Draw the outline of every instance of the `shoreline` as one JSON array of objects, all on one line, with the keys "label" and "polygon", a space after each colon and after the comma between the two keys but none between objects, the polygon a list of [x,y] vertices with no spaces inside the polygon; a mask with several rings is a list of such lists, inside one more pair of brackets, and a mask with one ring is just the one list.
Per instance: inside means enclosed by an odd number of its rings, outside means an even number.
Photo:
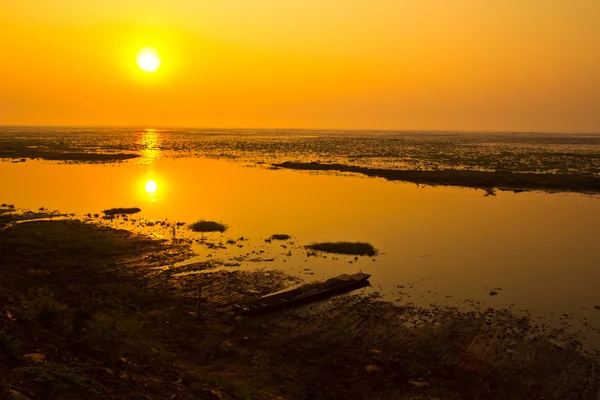
[{"label": "shoreline", "polygon": [[449,169],[432,171],[428,170],[401,170],[370,168],[344,164],[312,162],[307,163],[289,162],[271,164],[276,168],[309,171],[330,171],[356,173],[371,177],[383,178],[390,181],[401,181],[434,186],[455,186],[486,190],[491,195],[495,189],[505,191],[520,192],[529,191],[564,192],[575,192],[587,194],[600,194],[600,177],[582,174],[543,174],[502,172],[498,171],[494,172]]},{"label": "shoreline", "polygon": [[[223,271],[177,276],[182,270],[172,267],[191,256],[186,241],[153,240],[127,231],[76,220],[39,221],[40,213],[18,215],[5,209],[0,210],[0,247],[4,256],[0,261],[0,322],[0,346],[5,350],[0,356],[0,393],[16,392],[34,398],[53,390],[63,398],[123,398],[128,396],[239,399],[386,398],[417,399],[473,397],[495,399],[532,398],[577,398],[595,400],[600,386],[600,377],[594,373],[599,354],[584,352],[579,342],[554,330],[546,333],[528,319],[500,309],[466,312],[440,307],[429,309],[380,301],[377,297],[351,294],[261,317],[243,318],[231,313],[227,304],[285,289],[297,281],[278,271]],[[200,321],[195,313],[200,284],[202,289]],[[210,261],[197,268],[211,268]],[[24,222],[9,226],[17,218]]]}]

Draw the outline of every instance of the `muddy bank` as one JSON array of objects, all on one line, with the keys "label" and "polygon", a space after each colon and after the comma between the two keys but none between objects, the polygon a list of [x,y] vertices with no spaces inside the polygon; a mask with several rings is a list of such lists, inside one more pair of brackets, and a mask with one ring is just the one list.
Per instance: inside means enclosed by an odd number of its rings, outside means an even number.
[{"label": "muddy bank", "polygon": [[492,172],[465,170],[455,170],[451,169],[430,171],[426,170],[400,170],[371,168],[342,164],[330,164],[315,162],[306,163],[292,162],[276,163],[272,165],[279,168],[299,170],[310,170],[348,172],[361,174],[372,177],[380,177],[392,181],[403,181],[429,185],[459,186],[489,190],[497,189],[517,192],[538,190],[552,192],[567,192],[600,193],[600,177],[595,175],[573,174],[540,174],[496,171]]},{"label": "muddy bank", "polygon": [[[276,271],[213,271],[214,263],[207,261],[176,267],[190,255],[186,241],[159,241],[126,231],[75,220],[43,221],[7,220],[12,211],[6,213],[0,235],[0,397],[5,398],[15,391],[31,398],[77,399],[82,398],[123,399],[146,398],[185,399],[463,399],[596,399],[600,382],[597,354],[583,349],[578,341],[550,328],[536,326],[528,319],[504,310],[461,311],[450,308],[423,308],[380,301],[376,295],[366,296],[357,293],[263,317],[241,318],[232,313],[231,305],[285,288],[299,281]],[[200,274],[180,274],[198,270]]]}]

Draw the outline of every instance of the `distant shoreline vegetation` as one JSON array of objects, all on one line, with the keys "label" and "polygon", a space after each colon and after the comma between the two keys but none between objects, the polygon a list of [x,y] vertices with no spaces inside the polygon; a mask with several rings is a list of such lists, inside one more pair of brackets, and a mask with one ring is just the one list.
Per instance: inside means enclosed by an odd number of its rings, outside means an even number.
[{"label": "distant shoreline vegetation", "polygon": [[28,159],[34,160],[39,159],[50,161],[66,161],[89,162],[98,162],[102,163],[122,161],[140,157],[138,154],[124,153],[103,153],[73,152],[53,150],[47,150],[23,148],[16,149],[2,148],[0,151],[0,159],[17,159],[24,163]]},{"label": "distant shoreline vegetation", "polygon": [[404,170],[371,168],[344,164],[312,162],[306,163],[296,162],[273,163],[273,167],[296,170],[321,171],[332,171],[356,173],[372,177],[380,177],[392,181],[404,181],[427,185],[457,186],[483,189],[489,193],[496,189],[517,192],[538,190],[564,192],[600,193],[600,176],[585,174],[520,173],[500,171],[492,172],[469,170],[446,169],[442,170]]},{"label": "distant shoreline vegetation", "polygon": [[134,208],[113,208],[101,211],[104,213],[104,214],[110,216],[128,214],[133,214],[141,212],[141,209],[136,207],[132,207]]}]

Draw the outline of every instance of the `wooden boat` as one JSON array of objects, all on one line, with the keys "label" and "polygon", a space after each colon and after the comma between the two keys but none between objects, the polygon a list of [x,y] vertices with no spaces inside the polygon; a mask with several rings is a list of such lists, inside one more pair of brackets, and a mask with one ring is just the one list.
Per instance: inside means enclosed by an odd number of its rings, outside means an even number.
[{"label": "wooden boat", "polygon": [[297,288],[268,295],[252,301],[242,304],[234,304],[233,308],[235,312],[246,315],[257,315],[275,311],[294,306],[304,304],[323,299],[339,294],[355,290],[370,285],[368,280],[371,275],[363,273],[357,273],[355,274],[345,274],[328,279],[327,281],[307,284],[301,286]]}]

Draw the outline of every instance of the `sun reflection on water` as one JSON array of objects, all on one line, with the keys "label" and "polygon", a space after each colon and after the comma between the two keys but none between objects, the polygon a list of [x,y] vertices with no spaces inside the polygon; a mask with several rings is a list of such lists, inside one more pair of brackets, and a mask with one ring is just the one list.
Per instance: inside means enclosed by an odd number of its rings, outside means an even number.
[{"label": "sun reflection on water", "polygon": [[146,165],[150,165],[156,160],[160,157],[161,153],[160,148],[160,137],[159,133],[154,129],[147,129],[142,133],[141,138],[139,143],[141,147],[141,163]]},{"label": "sun reflection on water", "polygon": [[140,163],[146,166],[146,174],[142,181],[140,186],[143,187],[143,191],[139,191],[151,202],[155,202],[158,200],[157,195],[159,191],[159,182],[154,171],[154,162],[161,157],[160,143],[161,141],[160,134],[161,133],[154,129],[146,129],[140,133],[139,144],[141,151],[141,156]]},{"label": "sun reflection on water", "polygon": [[144,187],[146,192],[150,195],[154,195],[156,192],[158,188],[158,187],[157,183],[153,180],[148,180],[145,184],[145,186]]}]

